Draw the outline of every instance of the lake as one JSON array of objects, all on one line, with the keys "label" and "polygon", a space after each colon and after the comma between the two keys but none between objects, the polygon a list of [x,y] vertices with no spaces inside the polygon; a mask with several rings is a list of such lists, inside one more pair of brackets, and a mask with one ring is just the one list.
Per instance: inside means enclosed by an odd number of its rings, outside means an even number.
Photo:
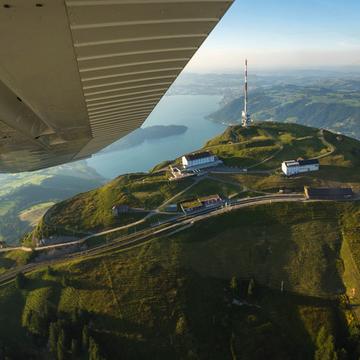
[{"label": "lake", "polygon": [[213,95],[176,95],[172,96],[164,96],[142,127],[157,125],[184,125],[189,128],[184,134],[153,140],[146,141],[140,145],[127,149],[96,155],[87,160],[88,165],[96,169],[99,174],[107,178],[113,178],[119,175],[127,173],[147,171],[160,162],[176,158],[185,153],[193,151],[202,147],[207,140],[222,132],[226,127],[221,124],[217,124],[210,121],[205,118],[210,113],[217,110],[222,97]]}]

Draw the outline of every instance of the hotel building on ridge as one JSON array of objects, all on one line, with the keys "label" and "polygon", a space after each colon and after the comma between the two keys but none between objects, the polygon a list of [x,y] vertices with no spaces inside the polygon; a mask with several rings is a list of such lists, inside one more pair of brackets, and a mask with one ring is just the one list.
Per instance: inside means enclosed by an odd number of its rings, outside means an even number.
[{"label": "hotel building on ridge", "polygon": [[307,160],[290,160],[282,162],[282,164],[281,168],[283,172],[286,176],[290,176],[302,173],[314,171],[318,171],[319,169],[319,161],[316,159],[311,159]]}]

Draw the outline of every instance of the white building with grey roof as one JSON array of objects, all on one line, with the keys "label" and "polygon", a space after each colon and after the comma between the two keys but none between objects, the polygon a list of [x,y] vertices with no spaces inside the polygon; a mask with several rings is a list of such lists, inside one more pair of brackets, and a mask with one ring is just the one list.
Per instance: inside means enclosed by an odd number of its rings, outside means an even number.
[{"label": "white building with grey roof", "polygon": [[201,152],[193,153],[182,156],[182,164],[184,169],[199,168],[203,168],[217,165],[218,164],[222,162],[214,155],[209,151],[205,151]]},{"label": "white building with grey roof", "polygon": [[311,159],[307,160],[290,160],[282,162],[282,167],[281,167],[283,172],[286,176],[290,176],[302,173],[314,171],[318,171],[319,169],[319,161],[316,159]]}]

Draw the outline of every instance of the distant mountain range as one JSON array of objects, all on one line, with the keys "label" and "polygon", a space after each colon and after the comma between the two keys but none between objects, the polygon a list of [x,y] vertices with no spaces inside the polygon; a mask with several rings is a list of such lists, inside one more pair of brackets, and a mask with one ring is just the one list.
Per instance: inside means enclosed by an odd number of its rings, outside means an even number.
[{"label": "distant mountain range", "polygon": [[[264,121],[268,120],[293,123],[297,123],[321,128],[325,128],[336,132],[340,132],[353,137],[360,138],[360,81],[354,80],[323,80],[317,84],[307,85],[284,84],[266,87],[260,87],[250,92],[249,97],[249,109],[254,121]],[[244,98],[242,96],[230,100],[219,110],[209,115],[209,118],[214,121],[226,124],[234,124],[240,121]]]}]

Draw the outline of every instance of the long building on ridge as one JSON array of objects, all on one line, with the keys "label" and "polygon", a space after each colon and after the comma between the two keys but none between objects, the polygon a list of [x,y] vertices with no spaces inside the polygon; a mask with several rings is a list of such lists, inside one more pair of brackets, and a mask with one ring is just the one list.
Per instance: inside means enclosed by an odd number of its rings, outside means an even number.
[{"label": "long building on ridge", "polygon": [[180,207],[185,214],[193,213],[194,212],[218,207],[223,205],[224,204],[224,200],[218,194],[214,194],[214,195],[205,196],[194,199],[188,200],[186,200],[180,203],[179,204]]},{"label": "long building on ridge", "polygon": [[182,164],[185,169],[192,168],[200,168],[214,166],[218,164],[219,162],[218,158],[210,152],[208,151],[202,151],[204,152],[193,153],[182,156]]},{"label": "long building on ridge", "polygon": [[283,172],[286,176],[290,176],[302,173],[314,171],[318,171],[319,169],[319,161],[316,159],[311,159],[307,160],[290,160],[282,162],[282,167],[281,167]]},{"label": "long building on ridge", "polygon": [[327,200],[346,200],[351,199],[355,196],[354,195],[352,188],[314,188],[306,186],[304,188],[305,197],[308,199]]}]

